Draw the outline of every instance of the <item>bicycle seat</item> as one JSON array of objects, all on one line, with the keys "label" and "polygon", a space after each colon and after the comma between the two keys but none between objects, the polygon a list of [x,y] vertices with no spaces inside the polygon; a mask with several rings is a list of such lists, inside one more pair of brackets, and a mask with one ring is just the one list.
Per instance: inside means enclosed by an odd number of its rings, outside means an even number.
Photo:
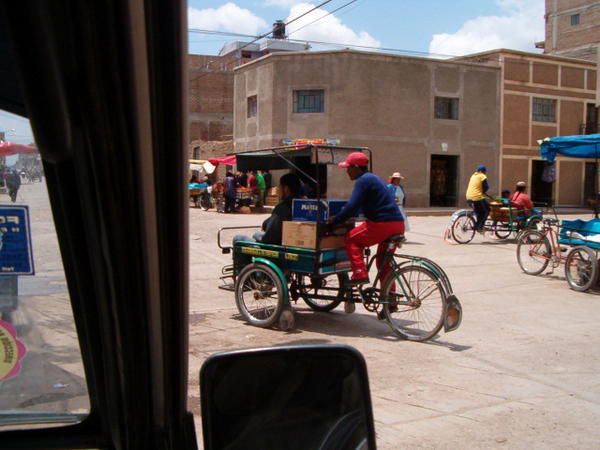
[{"label": "bicycle seat", "polygon": [[401,243],[405,241],[406,239],[404,235],[402,234],[397,234],[389,237],[383,242],[388,243]]}]

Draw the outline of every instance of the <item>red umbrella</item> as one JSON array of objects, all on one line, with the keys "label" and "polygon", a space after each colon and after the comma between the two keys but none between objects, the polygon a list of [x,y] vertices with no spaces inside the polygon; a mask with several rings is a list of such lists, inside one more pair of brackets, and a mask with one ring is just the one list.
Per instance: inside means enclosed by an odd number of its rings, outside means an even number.
[{"label": "red umbrella", "polygon": [[209,161],[212,164],[216,166],[220,164],[229,165],[236,165],[236,155],[231,155],[222,157],[214,158],[209,158],[208,162]]},{"label": "red umbrella", "polygon": [[38,153],[38,148],[28,145],[19,144],[7,141],[0,141],[0,156],[8,156],[21,153],[25,154]]}]

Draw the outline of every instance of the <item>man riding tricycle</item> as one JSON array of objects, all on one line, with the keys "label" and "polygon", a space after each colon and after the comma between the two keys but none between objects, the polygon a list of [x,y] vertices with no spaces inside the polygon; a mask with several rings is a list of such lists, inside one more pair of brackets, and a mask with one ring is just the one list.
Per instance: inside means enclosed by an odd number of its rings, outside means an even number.
[{"label": "man riding tricycle", "polygon": [[[237,234],[230,245],[223,245],[223,233],[246,231],[254,227],[229,227],[219,230],[218,243],[224,253],[232,253],[234,263],[223,268],[224,289],[233,291],[239,312],[251,324],[263,327],[277,326],[284,330],[294,327],[294,316],[291,304],[301,299],[314,311],[331,311],[343,302],[345,311],[351,314],[357,302],[389,324],[396,335],[409,340],[424,341],[433,337],[444,327],[447,332],[459,327],[462,312],[445,272],[431,260],[397,253],[404,239],[401,215],[384,183],[369,171],[371,164],[368,148],[308,144],[237,153],[238,170],[268,169],[273,170],[292,168],[297,172],[281,177],[279,191],[282,198],[273,215],[263,223],[262,231],[249,236]],[[328,173],[328,164],[346,167],[349,177],[357,182],[349,202],[334,200],[322,190],[319,174]],[[317,196],[313,199],[299,198],[307,189],[300,189],[300,176],[304,186],[309,182]],[[370,256],[368,246],[378,244],[377,256]],[[363,224],[354,227],[360,209],[364,215]],[[373,281],[369,284],[369,272]]]}]

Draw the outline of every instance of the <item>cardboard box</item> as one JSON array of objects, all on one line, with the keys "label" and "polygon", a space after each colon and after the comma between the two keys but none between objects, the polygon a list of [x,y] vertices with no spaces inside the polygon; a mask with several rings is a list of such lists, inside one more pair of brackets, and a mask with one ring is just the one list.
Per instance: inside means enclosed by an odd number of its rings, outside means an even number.
[{"label": "cardboard box", "polygon": [[320,206],[316,199],[294,199],[292,203],[292,217],[293,221],[298,221],[319,222],[323,223],[327,221],[328,217],[328,205],[326,200],[321,200]]},{"label": "cardboard box", "polygon": [[336,226],[336,230],[343,232],[342,234],[323,236],[326,226],[323,224],[319,224],[312,222],[284,221],[283,224],[282,241],[282,245],[289,246],[312,249],[316,249],[319,242],[319,249],[344,249],[344,237],[350,225],[345,225],[340,228]]},{"label": "cardboard box", "polygon": [[282,241],[282,245],[304,248],[315,249],[317,242],[317,234],[318,224],[314,222],[305,222],[283,221]]}]

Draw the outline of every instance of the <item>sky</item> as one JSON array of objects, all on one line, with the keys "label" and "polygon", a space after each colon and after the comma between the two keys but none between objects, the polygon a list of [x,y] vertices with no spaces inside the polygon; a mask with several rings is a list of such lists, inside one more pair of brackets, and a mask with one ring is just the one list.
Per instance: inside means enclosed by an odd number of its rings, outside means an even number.
[{"label": "sky", "polygon": [[[536,52],[533,43],[544,39],[544,0],[358,0],[334,14],[323,16],[351,0],[331,0],[329,3],[289,25],[287,31],[295,39],[380,48],[399,49],[411,54],[443,57],[461,55],[502,47]],[[318,5],[322,1],[292,0],[190,0],[188,5],[188,28],[256,35],[269,31],[276,19],[288,21]],[[0,110],[0,131],[5,131],[7,140],[26,144],[34,141],[28,121]],[[239,38],[201,34],[189,32],[189,53],[215,55],[225,43]],[[339,47],[313,45],[314,50]]]},{"label": "sky", "polygon": [[[327,13],[345,4],[350,0],[333,0],[327,4],[288,26],[288,31],[292,38],[370,47],[382,47],[443,56],[462,55],[502,47],[537,52],[533,42],[544,40],[544,0],[359,0],[331,15],[324,17]],[[255,35],[269,31],[273,22],[278,19],[287,21],[313,8],[323,1],[281,0],[190,0],[188,10],[188,28],[231,32]],[[244,39],[202,34],[191,32],[189,36],[190,54],[218,54],[219,49],[228,41]]]}]

